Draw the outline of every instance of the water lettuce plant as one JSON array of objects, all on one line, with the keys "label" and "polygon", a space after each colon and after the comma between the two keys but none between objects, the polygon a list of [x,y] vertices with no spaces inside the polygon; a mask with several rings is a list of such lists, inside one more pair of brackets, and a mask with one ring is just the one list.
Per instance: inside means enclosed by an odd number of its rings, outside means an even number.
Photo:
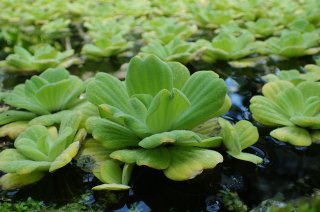
[{"label": "water lettuce plant", "polygon": [[4,149],[0,154],[0,170],[5,173],[0,179],[0,185],[3,190],[18,188],[38,181],[45,176],[46,172],[53,172],[67,165],[77,153],[79,149],[81,141],[85,135],[85,131],[78,129],[81,119],[81,114],[74,113],[66,116],[62,121],[58,131],[55,126],[47,128],[41,125],[35,125],[28,128],[15,139],[14,146],[15,148]]},{"label": "water lettuce plant", "polygon": [[263,162],[263,159],[253,154],[243,152],[241,151],[245,149],[250,146],[251,146],[257,142],[259,137],[258,131],[256,127],[252,125],[249,121],[243,120],[237,122],[233,127],[230,122],[220,117],[218,121],[221,128],[221,132],[223,139],[223,143],[227,150],[227,153],[233,157],[242,160],[251,162],[255,164],[259,164]]},{"label": "water lettuce plant", "polygon": [[[155,169],[162,170],[167,177],[173,180],[185,180],[190,179],[201,173],[203,169],[213,168],[224,159],[221,154],[208,148],[219,146],[223,137],[218,136],[212,137],[202,134],[193,132],[192,129],[202,123],[227,111],[231,104],[224,81],[211,71],[198,72],[190,76],[188,69],[179,63],[174,62],[166,63],[155,56],[150,55],[143,58],[135,57],[129,63],[127,76],[124,83],[106,73],[98,73],[88,85],[86,94],[89,101],[99,107],[100,117],[90,117],[87,122],[87,131],[105,148],[113,152],[108,156],[114,160],[123,162],[121,166],[125,168],[131,164],[145,165]],[[115,166],[108,164],[104,173],[110,175],[114,172]],[[119,184],[119,181],[107,180],[105,184]],[[101,187],[111,188],[105,185]]]},{"label": "water lettuce plant", "polygon": [[312,48],[317,46],[319,42],[319,34],[316,32],[309,32],[301,33],[297,31],[283,31],[279,37],[272,37],[265,41],[265,48],[260,53],[267,54],[271,54],[280,56],[285,57],[299,57],[305,55],[310,55],[315,54],[319,52],[319,48]]},{"label": "water lettuce plant", "polygon": [[72,49],[61,52],[57,50],[48,44],[35,48],[34,52],[31,52],[24,48],[20,46],[15,46],[14,53],[8,56],[5,61],[1,61],[0,66],[4,68],[2,69],[7,72],[13,72],[15,73],[33,71],[37,72],[41,72],[49,68],[62,67],[67,67],[73,64],[73,63],[77,61],[73,58],[71,58],[74,52]]},{"label": "water lettuce plant", "polygon": [[304,69],[305,71],[304,73],[300,73],[299,71],[294,69],[290,70],[281,70],[277,72],[274,74],[269,74],[262,77],[262,79],[263,79],[268,82],[279,80],[284,80],[289,81],[294,84],[297,84],[303,81],[319,81],[320,79],[320,68],[315,65],[309,64],[310,65],[306,65]]},{"label": "water lettuce plant", "polygon": [[96,39],[93,43],[89,44],[85,44],[82,49],[82,54],[83,54],[89,58],[109,57],[123,52],[130,47],[131,44],[125,39],[120,35],[118,35],[110,38],[106,37],[103,37]]},{"label": "water lettuce plant", "polygon": [[10,107],[6,110],[0,113],[0,127],[1,136],[12,135],[9,137],[14,137],[25,128],[30,120],[32,120],[32,124],[43,124],[49,126],[55,123],[60,123],[61,119],[74,108],[85,100],[79,98],[81,94],[85,89],[85,83],[79,78],[70,74],[65,68],[49,68],[38,76],[33,76],[23,84],[18,85],[11,91],[4,92],[0,93],[1,101]]},{"label": "water lettuce plant", "polygon": [[245,23],[246,27],[247,27],[248,31],[252,32],[255,36],[256,37],[266,37],[271,36],[277,33],[283,26],[279,26],[279,24],[275,21],[271,19],[265,18],[259,18],[258,20],[254,21],[250,21]]},{"label": "water lettuce plant", "polygon": [[179,62],[183,64],[185,64],[195,59],[195,58],[201,50],[200,46],[193,42],[187,42],[182,40],[178,38],[176,38],[167,43],[168,44],[163,44],[160,40],[156,40],[150,43],[146,46],[142,47],[141,51],[143,52],[142,55],[145,53],[148,54],[153,54],[166,61],[172,61]]},{"label": "water lettuce plant", "polygon": [[202,41],[206,48],[202,55],[202,59],[207,62],[213,63],[218,60],[236,60],[247,56],[251,54],[255,53],[259,45],[255,40],[253,35],[249,32],[244,32],[239,36],[235,36],[228,33],[222,32],[212,39],[212,42],[206,41]]},{"label": "water lettuce plant", "polygon": [[290,143],[290,144],[298,146],[308,146],[312,144],[312,142],[319,142],[320,116],[320,93],[318,92],[320,88],[320,82],[303,81],[296,85],[295,85],[288,81],[282,80],[277,80],[263,85],[262,92],[263,96],[254,96],[250,101],[250,109],[255,120],[264,125],[269,126],[280,127],[270,132],[271,136],[281,141]]},{"label": "water lettuce plant", "polygon": [[176,38],[178,38],[182,40],[186,40],[187,39],[193,34],[197,31],[197,29],[196,25],[186,23],[173,18],[169,18],[161,17],[146,22],[143,27],[144,31],[145,31],[142,35],[143,39],[149,43],[155,40],[160,40],[162,43],[167,44]]}]

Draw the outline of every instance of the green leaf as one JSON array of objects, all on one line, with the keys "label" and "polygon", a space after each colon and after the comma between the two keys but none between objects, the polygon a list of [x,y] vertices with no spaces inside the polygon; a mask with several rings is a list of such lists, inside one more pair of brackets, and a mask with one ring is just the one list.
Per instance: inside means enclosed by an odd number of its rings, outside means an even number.
[{"label": "green leaf", "polygon": [[234,127],[236,131],[237,135],[238,138],[241,144],[241,149],[243,150],[257,142],[259,138],[259,136],[257,128],[254,126],[253,126],[251,122],[244,120],[240,120],[242,121],[237,122]]},{"label": "green leaf", "polygon": [[117,149],[125,147],[133,146],[137,146],[139,141],[139,138],[132,132],[126,128],[120,125],[105,119],[98,118],[94,117],[88,119],[87,124],[87,129],[91,132],[93,136],[96,140],[100,141],[103,146],[108,149]]},{"label": "green leaf", "polygon": [[283,91],[279,93],[275,100],[276,103],[285,113],[287,115],[290,117],[296,114],[300,114],[303,113],[303,105],[304,101],[302,93],[296,88],[294,87],[290,87],[283,90]]},{"label": "green leaf", "polygon": [[167,148],[163,147],[157,147],[159,148],[148,149],[140,152],[139,156],[137,157],[136,164],[140,166],[144,165],[152,168],[162,170],[168,168],[168,167],[170,164],[170,158],[171,158]]},{"label": "green leaf", "polygon": [[125,185],[121,184],[101,184],[103,185],[99,185],[92,188],[94,190],[110,190],[114,191],[121,190],[125,190],[130,189],[130,186]]},{"label": "green leaf", "polygon": [[98,106],[102,104],[107,104],[118,108],[122,111],[128,113],[130,113],[131,108],[130,107],[128,101],[129,96],[128,95],[124,84],[116,78],[108,74],[104,73],[98,73],[92,81],[88,83],[88,85],[86,91],[86,95],[88,100],[94,104]]},{"label": "green leaf", "polygon": [[170,166],[163,172],[169,179],[177,181],[181,181],[191,179],[202,173],[203,170],[206,169],[214,168],[217,164],[222,162],[223,158],[221,154],[217,152],[212,150],[208,150],[194,147],[170,147],[169,152],[171,157],[171,161]]},{"label": "green leaf", "polygon": [[0,185],[3,190],[7,190],[19,188],[36,182],[43,178],[46,175],[42,172],[32,172],[28,174],[20,174],[10,173],[3,175],[0,179]]},{"label": "green leaf", "polygon": [[276,129],[270,132],[270,135],[275,138],[281,141],[290,143],[291,144],[297,146],[307,146],[311,145],[312,141],[309,132],[305,129],[299,127],[291,126],[289,127],[284,127]]},{"label": "green leaf", "polygon": [[228,154],[229,154],[233,157],[237,159],[246,161],[251,162],[255,164],[259,164],[263,162],[263,159],[253,154],[241,152],[238,154],[234,154],[233,152],[229,152],[228,150]]},{"label": "green leaf", "polygon": [[136,57],[132,58],[129,64],[128,70],[125,83],[128,91],[129,95],[142,94],[149,94],[154,96],[160,91],[164,89],[171,90],[173,87],[173,75],[169,65],[164,62],[154,55],[150,55],[142,59]]},{"label": "green leaf", "polygon": [[290,118],[279,106],[269,99],[263,96],[254,96],[250,101],[250,109],[255,120],[265,125],[270,126],[293,126],[293,122],[290,122]]},{"label": "green leaf", "polygon": [[39,116],[33,119],[28,123],[31,125],[36,125],[51,126],[55,124],[57,124],[61,123],[62,119],[70,113],[72,113],[72,111],[68,110],[64,110],[56,113],[44,115]]},{"label": "green leaf", "polygon": [[320,129],[320,115],[318,115],[313,117],[307,116],[294,116],[289,120],[291,121],[296,125],[301,127],[306,128],[308,127],[312,129]]},{"label": "green leaf", "polygon": [[100,166],[100,171],[102,182],[106,183],[115,184],[121,184],[122,180],[122,171],[119,165],[116,161],[112,160],[107,160],[103,162],[102,162]]},{"label": "green leaf", "polygon": [[22,111],[13,110],[9,110],[9,111],[2,112],[0,115],[0,125],[2,125],[17,121],[28,121],[37,116],[36,115],[36,114],[30,112]]},{"label": "green leaf", "polygon": [[191,103],[191,105],[179,118],[174,125],[172,129],[191,129],[196,126],[214,117],[216,111],[218,111],[223,105],[225,101],[225,97],[227,92],[227,88],[223,80],[218,78],[214,72],[206,71],[194,73],[183,86],[181,91],[185,94]]},{"label": "green leaf", "polygon": [[117,150],[111,153],[110,156],[112,158],[116,160],[118,160],[125,163],[131,164],[136,162],[144,150],[145,149],[135,149],[131,150],[126,149],[122,150]]},{"label": "green leaf", "polygon": [[28,122],[22,121],[16,121],[18,122],[13,122],[5,125],[1,127],[0,128],[0,137],[4,137],[7,136],[11,139],[15,139],[18,135],[28,128]]},{"label": "green leaf", "polygon": [[275,101],[276,100],[278,95],[285,89],[292,87],[294,87],[295,86],[291,83],[287,81],[282,80],[278,80],[278,81],[271,82],[264,85],[262,89],[262,92],[265,97],[273,101]]},{"label": "green leaf", "polygon": [[185,142],[191,141],[200,142],[201,140],[200,136],[195,133],[191,131],[183,130],[174,130],[174,131],[158,133],[159,134],[154,134],[141,140],[138,145],[146,149],[151,149],[159,146],[164,144],[168,144],[178,142],[182,143]]},{"label": "green leaf", "polygon": [[219,118],[219,123],[221,127],[221,132],[223,139],[224,146],[231,152],[235,154],[238,154],[242,151],[240,139],[238,136],[236,129],[232,126],[230,122],[227,121],[222,118]]},{"label": "green leaf", "polygon": [[146,122],[148,126],[152,131],[154,133],[162,132],[170,130],[177,119],[190,105],[190,103],[184,94],[180,91],[176,89],[173,89],[172,92],[165,90],[160,91],[154,98],[149,108],[147,117]]},{"label": "green leaf", "polygon": [[133,169],[135,166],[135,164],[125,164],[123,168],[122,175],[122,181],[121,179],[122,184],[127,185],[128,185],[133,171]]},{"label": "green leaf", "polygon": [[5,149],[7,150],[3,150],[0,154],[0,170],[7,173],[28,174],[35,171],[48,171],[51,163],[46,161],[35,161],[31,160],[20,153],[15,149]]},{"label": "green leaf", "polygon": [[190,74],[189,70],[185,66],[180,63],[176,62],[170,62],[166,63],[170,66],[173,76],[173,87],[179,89],[181,89],[187,80],[189,79],[190,75]]},{"label": "green leaf", "polygon": [[52,162],[50,167],[49,172],[53,172],[58,169],[63,167],[69,163],[77,154],[80,147],[80,142],[75,142],[71,144],[61,153],[61,154],[57,156],[53,162]]}]

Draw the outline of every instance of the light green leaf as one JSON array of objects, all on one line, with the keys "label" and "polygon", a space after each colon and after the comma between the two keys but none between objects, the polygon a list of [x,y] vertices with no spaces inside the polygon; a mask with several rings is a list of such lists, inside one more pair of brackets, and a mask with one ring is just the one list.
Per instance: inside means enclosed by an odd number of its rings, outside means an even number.
[{"label": "light green leaf", "polygon": [[263,96],[254,96],[250,101],[250,109],[255,120],[265,125],[270,126],[284,126],[282,125],[289,126],[293,126],[293,123],[290,122],[290,117],[277,105],[274,102],[267,98]]},{"label": "light green leaf", "polygon": [[122,184],[127,185],[128,185],[133,171],[133,169],[135,166],[135,164],[125,164],[123,168],[122,175],[122,181],[121,179]]},{"label": "light green leaf", "polygon": [[58,169],[63,167],[69,163],[77,154],[80,147],[80,142],[75,142],[71,144],[59,155],[55,159],[51,164],[49,171],[49,172],[53,172]]},{"label": "light green leaf", "polygon": [[276,129],[270,132],[270,135],[275,138],[281,141],[290,143],[291,144],[297,146],[307,146],[311,145],[312,141],[309,132],[305,129],[299,127],[291,126],[289,127],[284,127]]},{"label": "light green leaf", "polygon": [[229,154],[233,157],[237,159],[246,161],[251,162],[255,164],[259,164],[263,162],[263,159],[253,154],[241,152],[239,154],[235,154],[232,152],[228,151],[228,155]]},{"label": "light green leaf", "polygon": [[32,172],[35,171],[48,171],[51,163],[46,161],[35,161],[31,160],[20,153],[15,149],[5,149],[7,150],[3,150],[0,154],[0,170],[7,173],[27,174]]},{"label": "light green leaf", "polygon": [[223,158],[221,154],[215,151],[193,147],[171,147],[169,150],[171,158],[171,162],[169,167],[163,172],[169,179],[177,181],[181,181],[191,179],[202,173],[203,170],[206,169],[214,168],[217,164],[222,162]]},{"label": "light green leaf", "polygon": [[231,123],[227,121],[222,118],[219,118],[219,123],[221,127],[221,132],[223,139],[224,146],[231,152],[232,152],[235,154],[239,154],[241,151],[242,150],[241,145],[240,138],[239,138],[236,130],[232,125]]},{"label": "light green leaf", "polygon": [[6,190],[19,188],[36,182],[43,178],[45,174],[42,172],[32,172],[28,174],[19,175],[21,174],[10,173],[3,175],[0,179],[0,185],[3,190]]},{"label": "light green leaf", "polygon": [[164,89],[171,90],[173,87],[173,75],[169,65],[164,62],[154,55],[150,55],[141,59],[137,57],[132,58],[129,64],[128,70],[125,83],[128,91],[129,95],[142,94],[149,94],[154,96],[160,91]]},{"label": "light green leaf", "polygon": [[285,113],[287,115],[290,117],[296,114],[300,114],[303,113],[303,106],[304,100],[302,94],[297,88],[293,87],[288,87],[290,88],[284,88],[277,96],[275,100],[276,103]]},{"label": "light green leaf", "polygon": [[279,93],[280,93],[285,89],[292,87],[294,87],[295,86],[291,83],[287,81],[283,80],[279,80],[277,81],[271,82],[264,85],[262,89],[262,92],[265,97],[273,101],[275,101]]},{"label": "light green leaf", "polygon": [[180,141],[180,143],[182,143],[190,141],[200,142],[201,140],[200,136],[195,133],[191,131],[183,130],[173,130],[175,131],[166,132],[155,134],[152,135],[143,139],[139,142],[139,146],[140,146],[146,149],[151,149],[160,146],[160,145],[174,143]]},{"label": "light green leaf", "polygon": [[121,190],[126,190],[130,189],[130,186],[125,185],[121,184],[101,184],[103,185],[99,185],[92,188],[94,190],[110,190],[114,191]]},{"label": "light green leaf", "polygon": [[292,122],[296,125],[301,127],[306,128],[308,127],[312,129],[320,129],[320,115],[318,115],[313,117],[307,116],[294,116],[289,120]]},{"label": "light green leaf", "polygon": [[103,162],[102,162],[100,166],[100,171],[102,182],[106,183],[115,184],[121,184],[122,180],[122,171],[119,165],[116,161],[112,160],[107,160]]},{"label": "light green leaf", "polygon": [[190,74],[189,70],[185,66],[178,62],[168,62],[169,67],[170,66],[173,76],[173,86],[174,88],[181,89],[185,82],[189,79],[190,75]]},{"label": "light green leaf", "polygon": [[181,91],[185,94],[191,103],[191,105],[179,118],[176,122],[173,127],[175,129],[191,129],[196,126],[214,117],[216,111],[220,110],[223,105],[225,101],[225,97],[227,92],[227,88],[223,80],[218,78],[214,72],[206,71],[202,71],[194,74],[190,77],[183,87]]},{"label": "light green leaf", "polygon": [[152,131],[154,133],[162,132],[170,130],[177,119],[190,105],[190,103],[185,95],[180,91],[176,89],[173,89],[172,92],[165,90],[160,91],[154,98],[149,108],[147,117],[146,122],[148,126]]},{"label": "light green leaf", "polygon": [[242,121],[237,122],[234,127],[236,131],[237,136],[241,144],[241,149],[243,150],[257,142],[259,138],[259,136],[257,128],[254,126],[253,126],[251,122],[244,120],[240,120]]},{"label": "light green leaf", "polygon": [[30,112],[22,111],[13,110],[9,110],[9,111],[2,112],[0,115],[0,125],[2,125],[13,122],[18,121],[28,121],[37,116],[36,115],[36,114]]},{"label": "light green leaf", "polygon": [[108,74],[104,73],[98,73],[92,81],[88,83],[88,85],[86,91],[86,95],[88,100],[97,106],[103,104],[107,104],[118,108],[124,112],[129,113],[131,109],[128,103],[128,99],[129,97],[128,95],[124,84],[116,78]]},{"label": "light green leaf", "polygon": [[17,121],[5,125],[1,127],[0,128],[0,137],[4,137],[7,136],[11,139],[15,139],[18,135],[28,128],[28,122],[22,121]]},{"label": "light green leaf", "polygon": [[125,147],[133,146],[137,146],[139,141],[139,138],[132,132],[126,128],[120,125],[105,119],[98,118],[94,117],[88,119],[87,124],[87,129],[91,132],[93,136],[96,140],[100,141],[103,146],[108,149],[117,149]]}]

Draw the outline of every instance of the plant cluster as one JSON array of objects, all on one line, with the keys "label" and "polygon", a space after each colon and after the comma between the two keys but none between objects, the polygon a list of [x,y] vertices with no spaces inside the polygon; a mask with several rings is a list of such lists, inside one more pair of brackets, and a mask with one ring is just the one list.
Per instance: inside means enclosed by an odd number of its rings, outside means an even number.
[{"label": "plant cluster", "polygon": [[191,179],[198,175],[205,169],[213,168],[223,161],[223,156],[213,148],[223,146],[232,157],[257,164],[262,162],[262,158],[242,151],[258,141],[258,130],[248,121],[240,121],[233,126],[229,121],[218,117],[228,111],[231,105],[225,82],[212,71],[200,71],[191,75],[186,67],[177,62],[166,62],[151,54],[141,58],[137,56],[130,61],[125,82],[121,81],[107,73],[97,73],[94,78],[84,82],[61,68],[48,69],[38,76],[34,76],[23,84],[17,85],[12,91],[1,92],[1,100],[8,106],[7,110],[1,113],[1,134],[15,139],[13,148],[5,149],[0,154],[0,170],[7,173],[0,178],[0,183],[3,189],[9,189],[30,184],[39,180],[48,172],[53,172],[69,163],[80,152],[77,157],[77,164],[86,171],[92,172],[104,184],[94,187],[94,189],[128,189],[131,173],[135,165],[142,165],[161,170],[168,178],[178,181]]},{"label": "plant cluster", "polygon": [[[250,1],[245,0],[237,1],[210,1],[180,0],[173,3],[166,0],[142,0],[129,2],[119,1],[114,2],[108,1],[103,2],[89,1],[58,1],[36,0],[37,10],[26,1],[22,2],[3,0],[0,4],[3,9],[0,16],[1,25],[0,34],[0,41],[5,44],[1,47],[1,51],[9,57],[2,57],[2,70],[19,72],[30,71],[43,71],[48,67],[66,66],[74,63],[81,64],[87,59],[98,59],[116,56],[125,57],[137,54],[141,51],[156,54],[166,60],[187,63],[197,60],[202,60],[213,63],[220,59],[230,61],[260,55],[274,55],[278,58],[288,58],[319,53],[319,16],[320,6],[317,0],[307,0],[297,1],[287,0],[279,2],[275,0],[269,1],[256,0]],[[45,50],[38,50],[38,44],[46,46]],[[208,40],[199,44],[198,40]]]}]

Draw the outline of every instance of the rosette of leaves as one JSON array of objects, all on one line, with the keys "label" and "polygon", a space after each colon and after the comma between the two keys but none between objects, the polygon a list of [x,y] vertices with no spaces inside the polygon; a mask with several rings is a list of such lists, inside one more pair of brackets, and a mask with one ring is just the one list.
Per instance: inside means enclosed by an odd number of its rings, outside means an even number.
[{"label": "rosette of leaves", "polygon": [[9,72],[16,72],[14,73],[32,71],[41,72],[49,68],[62,67],[67,67],[73,64],[76,60],[72,56],[74,52],[72,49],[61,52],[57,50],[53,47],[48,44],[40,46],[39,48],[34,48],[33,53],[24,48],[20,46],[15,46],[14,53],[9,55],[6,60],[1,62],[0,67],[3,67],[3,70]]},{"label": "rosette of leaves", "polygon": [[129,42],[120,35],[116,35],[118,36],[108,37],[101,37],[97,39],[94,40],[92,44],[85,44],[82,49],[82,54],[83,54],[89,58],[95,58],[108,57],[116,55],[123,52],[130,47],[131,43]]},{"label": "rosette of leaves", "polygon": [[[155,56],[150,55],[144,58],[134,57],[129,63],[127,76],[124,83],[106,73],[98,73],[93,81],[88,84],[86,95],[89,101],[98,106],[100,111],[100,117],[89,118],[87,122],[87,128],[94,138],[105,148],[112,151],[109,157],[127,165],[130,164],[145,165],[152,168],[162,170],[167,177],[173,180],[185,180],[190,179],[201,173],[203,169],[213,168],[223,160],[222,156],[217,152],[208,148],[219,146],[222,137],[212,137],[191,131],[195,127],[204,122],[225,113],[230,108],[230,98],[226,95],[227,91],[225,83],[214,72],[208,71],[198,72],[190,76],[188,69],[179,63],[175,62],[166,63]],[[118,183],[113,181],[102,181],[106,183]],[[105,173],[113,174],[113,168],[111,170]]]},{"label": "rosette of leaves", "polygon": [[279,80],[284,80],[289,81],[295,85],[301,83],[299,82],[308,81],[319,81],[320,79],[320,68],[318,68],[317,70],[316,65],[306,65],[305,69],[304,67],[305,72],[304,73],[300,73],[299,71],[294,69],[290,70],[281,70],[277,72],[274,74],[269,74],[262,77],[265,81],[269,82]]},{"label": "rosette of leaves", "polygon": [[156,40],[150,43],[146,46],[141,49],[142,53],[142,56],[145,52],[147,55],[152,54],[153,54],[166,61],[172,61],[179,62],[185,64],[189,62],[195,58],[201,49],[199,47],[196,43],[184,41],[178,38],[176,38],[167,43],[168,44],[163,44],[160,40]]},{"label": "rosette of leaves", "polygon": [[85,136],[84,131],[80,130],[78,134],[77,131],[82,115],[74,113],[75,114],[70,114],[63,119],[58,132],[56,127],[51,127],[47,128],[41,125],[37,125],[31,126],[18,136],[14,143],[14,148],[5,149],[0,154],[0,170],[6,173],[0,179],[0,185],[4,190],[18,188],[38,181],[45,176],[46,172],[53,172],[60,168],[61,168],[68,164],[77,153],[80,146],[80,142],[83,138]]},{"label": "rosette of leaves", "polygon": [[259,18],[258,20],[254,21],[250,21],[245,23],[246,26],[248,30],[254,34],[255,34],[255,37],[267,37],[272,35],[278,32],[282,27],[283,26],[279,26],[274,20],[266,18]]},{"label": "rosette of leaves", "polygon": [[167,44],[176,38],[178,38],[182,40],[186,40],[187,39],[193,34],[197,31],[197,29],[196,25],[188,24],[183,22],[179,22],[179,21],[173,18],[169,18],[161,17],[160,18],[156,18],[150,21],[145,23],[143,27],[145,31],[147,31],[142,34],[143,39],[147,41],[149,44],[149,42],[153,42],[155,40],[160,40],[162,43]]},{"label": "rosette of leaves", "polygon": [[231,22],[234,16],[234,12],[231,10],[224,10],[226,11],[220,10],[215,10],[210,7],[210,5],[206,7],[201,7],[194,5],[190,4],[189,7],[191,12],[193,16],[193,20],[197,23],[197,25],[203,28],[209,28],[213,29],[218,28],[222,25],[227,24]]},{"label": "rosette of leaves", "polygon": [[298,18],[292,21],[292,22],[288,24],[288,28],[293,31],[298,31],[302,33],[307,32],[311,32],[315,31],[315,29],[314,25],[310,23],[307,19],[303,18]]},{"label": "rosette of leaves", "polygon": [[62,68],[52,68],[48,69],[38,76],[34,76],[23,84],[18,85],[11,91],[0,93],[1,101],[10,107],[7,110],[0,113],[0,136],[5,136],[9,135],[12,138],[25,129],[31,119],[32,124],[40,124],[49,126],[55,123],[58,124],[64,116],[72,110],[80,105],[84,100],[80,99],[80,95],[85,89],[85,84],[82,80],[75,76],[70,75],[66,69]]},{"label": "rosette of leaves", "polygon": [[253,118],[260,123],[267,126],[280,127],[270,132],[271,136],[281,141],[289,143],[296,146],[308,146],[312,144],[312,142],[319,142],[320,116],[320,95],[319,91],[320,87],[320,82],[304,81],[296,85],[295,85],[288,81],[282,80],[277,80],[266,84],[263,86],[262,91],[263,96],[254,96],[250,101],[250,109],[253,115]]},{"label": "rosette of leaves", "polygon": [[260,53],[277,55],[283,57],[299,57],[305,55],[310,55],[315,54],[319,52],[319,48],[312,48],[318,46],[319,42],[319,37],[318,33],[314,32],[301,33],[297,31],[284,31],[280,37],[272,37],[265,41],[265,49]]},{"label": "rosette of leaves", "polygon": [[223,143],[226,149],[228,154],[237,159],[251,162],[255,164],[263,163],[263,159],[253,154],[247,153],[241,151],[251,146],[257,142],[259,137],[258,131],[256,127],[252,125],[249,121],[243,120],[237,122],[234,126],[229,122],[223,118],[219,118],[219,124],[221,128],[221,132],[223,139]]},{"label": "rosette of leaves", "polygon": [[241,35],[237,36],[224,32],[220,32],[217,36],[213,38],[212,42],[206,41],[201,41],[206,48],[203,53],[202,59],[207,62],[213,63],[218,60],[235,60],[246,57],[251,54],[255,53],[259,45],[255,40],[253,35],[249,32],[243,32]]}]

